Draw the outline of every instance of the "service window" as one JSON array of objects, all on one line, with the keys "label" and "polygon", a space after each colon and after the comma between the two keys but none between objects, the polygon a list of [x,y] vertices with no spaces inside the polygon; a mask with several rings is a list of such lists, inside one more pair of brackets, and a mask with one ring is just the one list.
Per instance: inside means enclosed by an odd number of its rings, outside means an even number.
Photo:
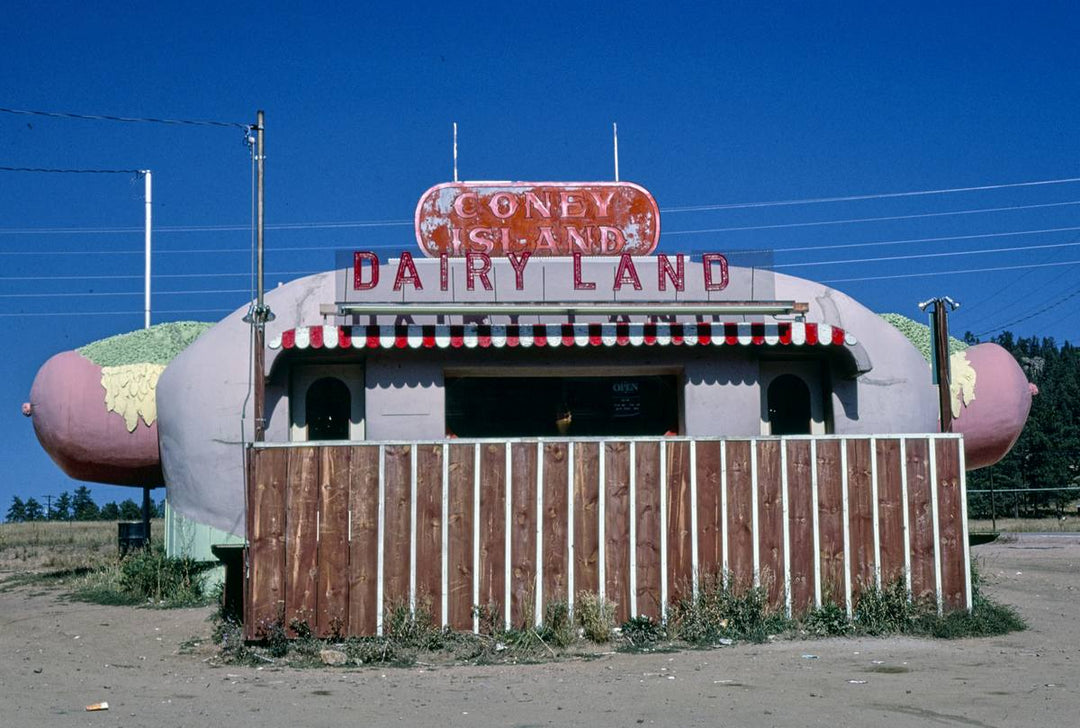
[{"label": "service window", "polygon": [[659,436],[679,433],[679,403],[680,389],[675,374],[616,377],[461,376],[445,378],[447,435],[460,437],[615,436]]}]

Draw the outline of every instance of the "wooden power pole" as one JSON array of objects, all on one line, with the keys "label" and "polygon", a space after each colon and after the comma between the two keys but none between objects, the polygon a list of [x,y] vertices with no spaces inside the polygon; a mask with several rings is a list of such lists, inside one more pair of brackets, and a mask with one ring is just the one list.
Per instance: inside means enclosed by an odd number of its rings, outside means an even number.
[{"label": "wooden power pole", "polygon": [[931,307],[930,326],[931,330],[933,383],[938,386],[939,395],[940,430],[944,433],[952,431],[951,381],[949,345],[948,313],[958,308],[960,304],[948,297],[938,297],[919,304],[919,308],[924,311]]}]

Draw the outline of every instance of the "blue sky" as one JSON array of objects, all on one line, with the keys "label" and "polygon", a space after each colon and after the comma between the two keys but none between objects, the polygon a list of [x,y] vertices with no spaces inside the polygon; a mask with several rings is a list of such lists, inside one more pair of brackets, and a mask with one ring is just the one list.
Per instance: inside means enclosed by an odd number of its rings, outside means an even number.
[{"label": "blue sky", "polygon": [[[458,121],[461,178],[576,181],[612,178],[611,122],[619,122],[620,176],[648,187],[662,207],[663,250],[771,248],[782,271],[834,284],[874,309],[917,316],[917,301],[946,294],[965,304],[952,318],[954,333],[1011,331],[1077,342],[1080,326],[1073,312],[1080,290],[1080,183],[1072,182],[833,202],[717,208],[740,204],[977,187],[1078,178],[1078,7],[1073,3],[874,4],[620,3],[324,4],[112,3],[105,9],[75,2],[7,4],[0,34],[0,107],[97,115],[252,122],[257,108],[267,111],[267,285],[333,266],[333,250],[374,246],[412,248],[411,213],[424,189],[451,178],[450,129]],[[41,450],[20,411],[37,369],[51,354],[142,325],[142,182],[129,174],[91,175],[0,172],[0,331],[6,344],[0,367],[0,506],[16,495],[39,497],[75,487]],[[150,169],[154,172],[154,320],[215,319],[245,303],[250,282],[251,167],[241,129],[58,119],[0,113],[0,167]],[[94,486],[98,501],[139,496],[136,490]]]}]

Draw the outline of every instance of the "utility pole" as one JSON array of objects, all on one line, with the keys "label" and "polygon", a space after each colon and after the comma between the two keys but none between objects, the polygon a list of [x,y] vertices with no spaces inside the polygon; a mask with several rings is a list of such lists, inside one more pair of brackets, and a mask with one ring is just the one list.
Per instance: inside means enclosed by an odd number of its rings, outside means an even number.
[{"label": "utility pole", "polygon": [[144,181],[144,232],[145,250],[144,273],[144,328],[148,329],[151,325],[151,251],[152,207],[152,173],[149,169],[141,171]]},{"label": "utility pole", "polygon": [[259,442],[264,440],[266,427],[265,416],[265,324],[274,319],[274,315],[264,301],[264,163],[265,159],[264,138],[264,112],[259,109],[254,130],[256,134],[257,197],[256,229],[257,249],[257,296],[255,305],[245,320],[253,326],[254,349],[253,354],[253,391],[254,441]]},{"label": "utility pole", "polygon": [[[144,329],[149,329],[151,325],[151,306],[152,210],[152,174],[150,169],[140,171],[144,179],[144,245],[145,249],[144,258]],[[146,546],[150,544],[151,527],[150,523],[151,517],[150,506],[151,498],[149,486],[144,486],[142,504],[142,528]]]},{"label": "utility pole", "polygon": [[950,381],[948,313],[959,308],[960,304],[947,296],[934,298],[919,304],[919,309],[925,311],[932,306],[930,322],[932,350],[932,359],[933,383],[939,387],[940,432],[952,432],[952,414]]},{"label": "utility pole", "polygon": [[46,501],[46,520],[51,520],[51,512],[52,514],[51,501],[54,496],[48,495],[44,495],[43,497]]}]

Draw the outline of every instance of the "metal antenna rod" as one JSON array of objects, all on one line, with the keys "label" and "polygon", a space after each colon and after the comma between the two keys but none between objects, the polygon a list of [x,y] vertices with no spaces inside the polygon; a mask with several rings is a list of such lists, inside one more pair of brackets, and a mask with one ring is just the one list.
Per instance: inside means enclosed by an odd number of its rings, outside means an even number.
[{"label": "metal antenna rod", "polygon": [[619,182],[619,155],[618,146],[617,123],[613,121],[613,132],[614,154],[614,171],[615,181]]},{"label": "metal antenna rod", "polygon": [[152,221],[152,171],[148,169],[141,172],[144,178],[144,204],[145,208],[144,221],[145,254],[144,287],[144,328],[148,329],[151,325],[151,255],[152,245],[151,241]]},{"label": "metal antenna rod", "polygon": [[458,173],[458,157],[457,134],[457,123],[453,121],[453,180],[456,184],[459,180]]}]

